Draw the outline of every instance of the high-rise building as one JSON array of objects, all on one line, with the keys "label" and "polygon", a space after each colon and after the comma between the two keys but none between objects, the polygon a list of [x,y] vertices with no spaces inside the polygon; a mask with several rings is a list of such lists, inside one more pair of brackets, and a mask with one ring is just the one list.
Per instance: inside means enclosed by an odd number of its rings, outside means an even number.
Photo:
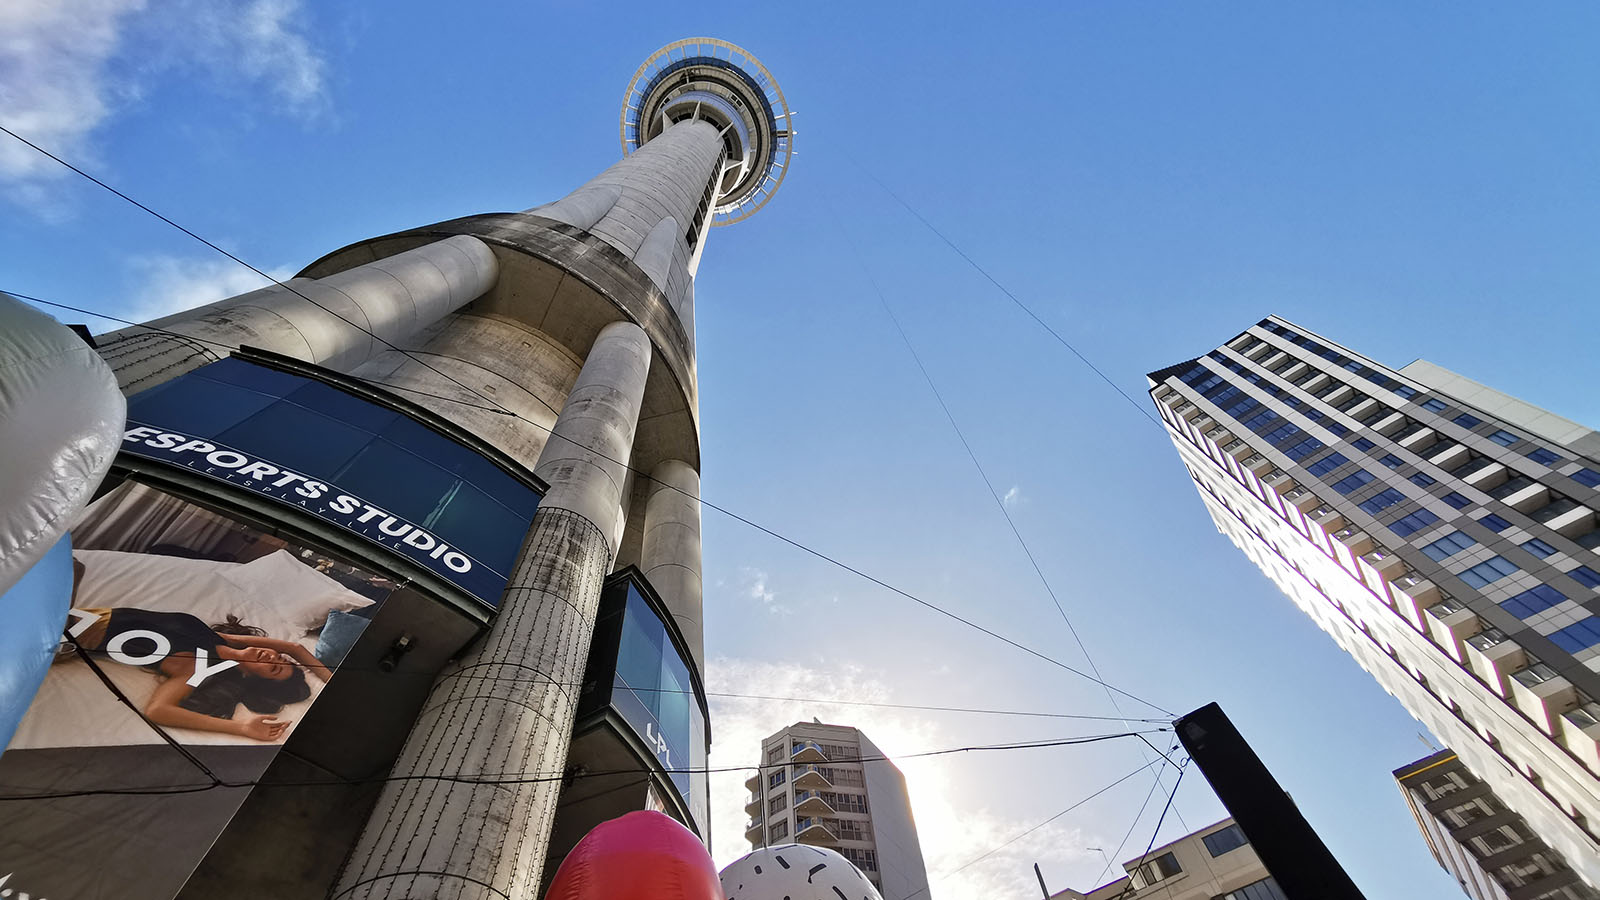
[{"label": "high-rise building", "polygon": [[1224,819],[1167,844],[1152,848],[1150,852],[1122,863],[1125,874],[1108,883],[1084,892],[1068,889],[1051,895],[1050,900],[1285,900],[1285,896],[1238,826],[1232,819]]},{"label": "high-rise building", "polygon": [[620,126],[624,158],[562,199],[521,212],[474,215],[365,240],[317,259],[288,282],[98,337],[98,349],[128,396],[127,436],[112,473],[72,534],[80,573],[65,647],[0,763],[0,854],[14,890],[38,896],[195,897],[538,897],[542,876],[592,823],[630,809],[661,808],[707,838],[706,709],[702,683],[699,408],[695,361],[695,276],[712,226],[743,220],[773,197],[791,158],[790,112],[772,74],[744,49],[700,37],[662,47],[637,70],[625,96]]},{"label": "high-rise building", "polygon": [[794,842],[812,844],[835,850],[864,872],[886,900],[926,900],[929,893],[928,879],[903,773],[859,728],[815,722],[799,722],[762,740],[760,771],[745,782],[751,792],[745,807],[750,816],[745,835],[754,848]]},{"label": "high-rise building", "polygon": [[1528,827],[1522,817],[1504,806],[1489,785],[1472,774],[1453,751],[1443,750],[1395,770],[1394,776],[1432,854],[1441,866],[1456,879],[1468,896],[1480,900],[1600,900],[1600,893],[1583,883],[1559,853],[1544,844]]},{"label": "high-rise building", "polygon": [[1305,612],[1461,759],[1545,844],[1561,853],[1590,885],[1600,884],[1600,672],[1600,530],[1600,433],[1420,360],[1397,370],[1274,316],[1263,320],[1206,355],[1150,374],[1150,393],[1214,523]]}]

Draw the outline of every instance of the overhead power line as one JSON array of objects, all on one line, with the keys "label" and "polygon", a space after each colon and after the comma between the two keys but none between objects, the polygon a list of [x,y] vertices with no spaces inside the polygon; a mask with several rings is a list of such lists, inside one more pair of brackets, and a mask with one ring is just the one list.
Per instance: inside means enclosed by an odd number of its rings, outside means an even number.
[{"label": "overhead power line", "polygon": [[[1137,701],[1170,717],[1175,716],[1170,710],[1107,683],[1096,677],[948,610],[731,510],[668,483],[655,480],[645,471],[592,450],[601,458],[623,467],[661,487],[675,491],[709,508],[819,559],[1023,652]],[[43,299],[23,293],[0,289],[11,296],[100,318],[187,338],[188,336],[88,309]],[[528,425],[552,435],[552,429],[500,407],[500,413],[518,418]],[[425,394],[441,401],[460,403],[465,402],[441,395]],[[357,379],[366,383],[388,388],[396,386],[383,382]],[[213,341],[204,341],[233,351],[242,348]],[[494,404],[494,399],[475,394]],[[487,409],[468,403],[469,408]]]},{"label": "overhead power line", "polygon": [[[1061,818],[1094,799],[1107,792],[1162,761],[1158,759],[1148,761],[1142,766],[1122,776],[1104,787],[1077,801],[1043,821],[1015,835],[956,868],[935,877],[941,880],[948,879]],[[930,889],[925,886],[905,896],[904,900],[912,900],[920,894],[927,893]]]},{"label": "overhead power line", "polygon": [[[1156,824],[1154,831],[1145,851],[1140,857],[1134,868],[1136,870],[1145,864],[1158,837],[1168,811],[1172,809],[1175,798],[1188,763],[1187,759],[1183,764],[1179,766],[1177,779]],[[1117,900],[1122,900],[1133,888],[1133,880],[1130,875],[1128,882],[1123,891],[1118,894]]]},{"label": "overhead power line", "polygon": [[1136,410],[1153,424],[1161,426],[1153,415],[1118,385],[1109,376],[973,258],[916,209],[869,171],[862,167],[862,171],[886,193],[961,257],[975,270],[998,289],[1018,307],[1091,370]]},{"label": "overhead power line", "polygon": [[[372,777],[292,780],[272,780],[254,779],[226,780],[213,777],[211,782],[142,787],[92,789],[24,794],[0,794],[0,802],[41,800],[103,795],[188,793],[225,788],[354,786],[405,781],[437,781],[462,784],[503,785],[555,782],[612,776],[647,774],[714,774],[764,771],[795,764],[785,763],[771,766],[677,767],[656,768],[644,766],[588,771],[546,771],[483,773],[471,776],[440,774],[377,775]],[[859,763],[926,758],[959,754],[1043,749],[1090,744],[1135,736],[1132,731],[1047,740],[962,746],[888,756],[882,754],[833,759],[833,763]]]}]

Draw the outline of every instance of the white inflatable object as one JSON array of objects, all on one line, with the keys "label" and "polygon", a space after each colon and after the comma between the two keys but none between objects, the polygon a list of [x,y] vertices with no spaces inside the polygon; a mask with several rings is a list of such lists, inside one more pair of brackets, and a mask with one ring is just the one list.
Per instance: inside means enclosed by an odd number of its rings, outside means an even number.
[{"label": "white inflatable object", "polygon": [[107,472],[120,445],[127,406],[114,376],[99,355],[73,332],[45,314],[9,296],[0,293],[0,595],[4,595],[64,534]]},{"label": "white inflatable object", "polygon": [[785,844],[755,850],[721,870],[720,880],[727,900],[881,900],[881,896],[862,872],[837,852],[825,848],[801,844]]}]

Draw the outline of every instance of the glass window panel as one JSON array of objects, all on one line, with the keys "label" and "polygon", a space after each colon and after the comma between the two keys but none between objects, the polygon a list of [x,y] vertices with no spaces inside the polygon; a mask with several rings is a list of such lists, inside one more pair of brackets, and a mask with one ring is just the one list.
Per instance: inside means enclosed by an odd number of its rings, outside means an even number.
[{"label": "glass window panel", "polygon": [[1527,458],[1539,464],[1549,466],[1561,458],[1554,452],[1544,448],[1536,448],[1526,454]]},{"label": "glass window panel", "polygon": [[1593,469],[1585,467],[1571,474],[1570,477],[1579,483],[1589,487],[1595,487],[1600,486],[1600,473]]},{"label": "glass window panel", "polygon": [[1482,423],[1482,420],[1472,415],[1463,413],[1453,418],[1453,422],[1465,428],[1472,428]]},{"label": "glass window panel", "polygon": [[1509,446],[1515,444],[1519,439],[1516,435],[1505,430],[1501,429],[1488,436],[1490,440],[1503,446]]},{"label": "glass window panel", "polygon": [[1481,524],[1495,532],[1501,532],[1511,527],[1511,523],[1497,515],[1489,514],[1478,520]]},{"label": "glass window panel", "polygon": [[1404,495],[1396,489],[1389,488],[1359,504],[1360,508],[1369,514],[1374,514],[1405,499]]},{"label": "glass window panel", "polygon": [[282,397],[305,383],[305,379],[301,376],[245,361],[234,357],[228,357],[194,371],[193,375],[203,379],[245,387],[277,398]]},{"label": "glass window panel", "polygon": [[[218,440],[309,476],[330,480],[335,479],[352,458],[374,438],[370,433],[335,419],[280,400],[239,424],[220,433]],[[306,440],[307,435],[315,435],[316,440]]]},{"label": "glass window panel", "polygon": [[1438,521],[1438,516],[1427,510],[1418,510],[1399,519],[1388,527],[1397,535],[1403,537],[1408,536]]},{"label": "glass window panel", "polygon": [[1515,566],[1502,557],[1497,556],[1471,567],[1458,575],[1463,581],[1476,588],[1482,588],[1518,570]]},{"label": "glass window panel", "polygon": [[1454,508],[1459,509],[1471,505],[1471,501],[1466,497],[1456,492],[1451,492],[1440,498],[1445,502]]},{"label": "glass window panel", "polygon": [[190,376],[178,378],[149,390],[139,392],[128,399],[127,418],[199,437],[217,435],[278,401],[275,397],[235,385]]},{"label": "glass window panel", "polygon": [[307,381],[284,397],[288,401],[335,418],[352,426],[377,433],[386,425],[399,417],[399,413],[320,382]]},{"label": "glass window panel", "polygon": [[1521,547],[1531,553],[1541,558],[1547,558],[1558,552],[1555,548],[1543,541],[1536,538],[1524,542]]},{"label": "glass window panel", "polygon": [[1593,588],[1600,587],[1600,573],[1586,566],[1580,566],[1568,572],[1568,575],[1587,587]]},{"label": "glass window panel", "polygon": [[1420,405],[1429,411],[1438,412],[1442,411],[1447,408],[1447,404],[1443,401],[1437,398],[1429,398]]},{"label": "glass window panel", "polygon": [[508,573],[529,527],[531,517],[508,509],[488,494],[469,484],[459,483],[443,507],[427,528],[455,546],[471,548],[475,556],[502,573]]},{"label": "glass window panel", "polygon": [[1568,652],[1575,653],[1593,646],[1600,644],[1600,617],[1591,616],[1549,635],[1550,640]]},{"label": "glass window panel", "polygon": [[353,457],[336,477],[339,486],[419,525],[425,525],[443,505],[458,482],[457,477],[426,460],[386,440],[375,440]]}]

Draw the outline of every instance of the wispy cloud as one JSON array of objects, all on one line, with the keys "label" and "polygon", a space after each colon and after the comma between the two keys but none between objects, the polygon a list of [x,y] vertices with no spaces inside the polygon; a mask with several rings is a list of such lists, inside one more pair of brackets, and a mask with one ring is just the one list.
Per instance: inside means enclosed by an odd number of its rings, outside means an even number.
[{"label": "wispy cloud", "polygon": [[[137,286],[132,293],[133,301],[124,316],[132,321],[145,322],[266,286],[272,283],[233,261],[224,259],[204,260],[166,256],[139,257],[131,261],[131,275]],[[294,274],[289,268],[266,270],[275,280],[286,280]]]},{"label": "wispy cloud", "polygon": [[[294,116],[314,119],[328,110],[324,61],[297,22],[300,11],[297,0],[185,0],[148,7],[145,0],[8,0],[0,5],[0,123],[68,160],[93,165],[99,161],[94,139],[97,130],[139,98],[156,75],[175,69],[192,70],[202,83],[226,89],[258,90],[264,87],[275,109]],[[57,188],[68,172],[28,147],[0,135],[0,179],[10,200],[46,218],[62,218],[70,209]]]},{"label": "wispy cloud", "polygon": [[1019,486],[1013,484],[1005,493],[1001,499],[1004,506],[1011,507],[1021,502],[1023,498]]},{"label": "wispy cloud", "polygon": [[768,573],[759,569],[746,567],[741,569],[741,576],[744,592],[747,597],[760,603],[772,615],[789,615],[793,610],[778,600],[778,594],[770,588]]},{"label": "wispy cloud", "polygon": [[[915,711],[874,709],[825,702],[760,701],[713,697],[710,705],[715,736],[710,759],[711,768],[753,766],[758,760],[761,739],[795,722],[819,718],[825,722],[860,726],[898,764],[906,778],[923,855],[932,881],[931,900],[989,900],[996,897],[1027,897],[1038,892],[1030,866],[1039,859],[1061,860],[1090,854],[1084,847],[1102,840],[1062,821],[1044,826],[963,871],[953,870],[1039,823],[1021,820],[971,803],[963,798],[952,757],[906,758],[907,754],[961,743],[938,723]],[[722,657],[712,659],[707,668],[709,690],[782,697],[823,697],[872,702],[894,702],[893,693],[879,674],[858,665],[833,661],[815,667]],[[749,770],[711,775],[713,854],[720,868],[748,852],[743,807],[748,792],[743,783]]]}]

